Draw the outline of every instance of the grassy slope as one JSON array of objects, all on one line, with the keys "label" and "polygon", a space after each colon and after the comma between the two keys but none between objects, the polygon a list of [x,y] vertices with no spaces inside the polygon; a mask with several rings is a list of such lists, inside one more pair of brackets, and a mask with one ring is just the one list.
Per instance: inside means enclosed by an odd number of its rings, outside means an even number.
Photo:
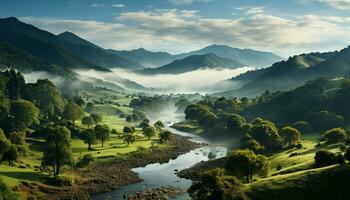
[{"label": "grassy slope", "polygon": [[[336,165],[320,168],[315,168],[314,161],[315,152],[322,149],[326,149],[335,152],[339,152],[339,144],[316,147],[316,137],[312,137],[308,136],[307,140],[303,140],[302,143],[305,149],[295,149],[284,151],[274,155],[269,158],[272,164],[272,177],[258,179],[254,182],[244,185],[243,190],[249,199],[256,200],[268,199],[271,200],[303,199],[307,200],[314,199],[345,199],[343,195],[346,190],[346,188],[342,186],[350,183],[350,167]],[[278,172],[276,168],[279,164],[283,167]],[[298,153],[297,156],[290,157],[290,153]]]}]

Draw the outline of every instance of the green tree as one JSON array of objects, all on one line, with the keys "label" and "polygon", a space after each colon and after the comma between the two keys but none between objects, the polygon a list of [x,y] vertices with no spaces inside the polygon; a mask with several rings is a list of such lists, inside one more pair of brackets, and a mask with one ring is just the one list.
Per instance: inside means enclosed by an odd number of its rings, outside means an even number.
[{"label": "green tree", "polygon": [[147,121],[142,121],[139,125],[139,127],[143,129],[143,130],[147,128],[148,127],[150,127],[149,123],[145,122]]},{"label": "green tree", "polygon": [[168,140],[172,134],[172,132],[167,130],[163,131],[159,134],[161,144],[162,143],[167,143]]},{"label": "green tree", "polygon": [[10,140],[12,144],[21,145],[25,144],[25,141],[26,137],[25,132],[21,131],[16,131],[18,132],[11,132],[9,135],[9,140]]},{"label": "green tree", "polygon": [[33,124],[39,123],[39,111],[35,106],[34,104],[29,101],[20,99],[21,100],[17,100],[11,101],[10,108],[11,121],[14,123],[12,129],[15,130],[25,130],[25,129]]},{"label": "green tree", "polygon": [[225,176],[223,169],[214,169],[200,174],[198,181],[194,181],[188,191],[190,195],[192,200],[232,200],[241,199],[242,195],[240,191],[241,184],[239,180],[233,176]]},{"label": "green tree", "polygon": [[63,116],[62,116],[64,119],[72,121],[75,126],[75,121],[84,116],[84,112],[82,108],[80,106],[73,102],[69,102],[65,107],[63,114]]},{"label": "green tree", "polygon": [[108,140],[109,140],[111,131],[109,127],[107,125],[103,124],[105,125],[101,125],[99,124],[95,126],[95,130],[96,138],[100,140],[102,144],[102,148],[103,146],[105,141]]},{"label": "green tree", "polygon": [[123,133],[128,134],[133,134],[135,132],[133,128],[129,126],[125,126],[123,129]]},{"label": "green tree", "polygon": [[300,133],[297,129],[288,126],[283,128],[279,131],[279,134],[282,138],[283,143],[289,146],[296,145],[298,142],[299,144],[301,134]]},{"label": "green tree", "polygon": [[230,174],[237,175],[242,175],[246,177],[246,182],[247,180],[248,184],[255,174],[265,175],[268,174],[270,167],[270,163],[266,157],[262,155],[256,155],[253,151],[249,150],[236,150],[231,152],[228,156],[225,164],[225,168]]},{"label": "green tree", "polygon": [[336,153],[335,155],[335,153],[324,150],[320,150],[315,153],[315,157],[314,158],[317,165],[322,166],[326,166],[331,165],[337,163]]},{"label": "green tree", "polygon": [[305,121],[298,121],[294,123],[293,126],[295,128],[303,133],[311,133],[312,131],[312,126],[310,125],[311,124]]},{"label": "green tree", "polygon": [[102,122],[103,119],[102,116],[99,115],[95,113],[90,114],[90,117],[93,118],[94,122],[97,124],[101,122]]},{"label": "green tree", "polygon": [[269,151],[277,150],[281,148],[281,138],[276,127],[272,122],[268,121],[262,121],[258,123],[256,122],[253,123],[254,125],[251,130],[251,134],[252,138],[259,142],[262,146],[263,145],[266,150]]},{"label": "green tree", "polygon": [[263,146],[262,147],[260,143],[255,140],[250,137],[252,136],[246,135],[244,136],[240,139],[240,149],[248,149],[254,151],[256,153],[260,153],[264,151],[264,147]]},{"label": "green tree", "polygon": [[17,160],[18,155],[18,151],[15,145],[10,145],[10,147],[4,154],[2,160],[4,160],[8,161],[9,166],[11,166],[12,162]]},{"label": "green tree", "polygon": [[155,127],[159,130],[160,130],[165,127],[164,123],[163,122],[158,120],[159,121],[155,122],[154,127]]},{"label": "green tree", "polygon": [[129,133],[128,133],[124,135],[124,142],[126,142],[128,146],[131,144],[132,144],[136,141],[136,137],[133,135]]},{"label": "green tree", "polygon": [[64,107],[64,101],[60,93],[56,87],[53,83],[46,79],[44,80],[38,80],[36,83],[32,84],[28,84],[26,88],[26,93],[25,98],[33,102],[39,108],[41,112],[44,116],[51,117],[60,115],[63,111]]},{"label": "green tree", "polygon": [[60,174],[60,168],[65,164],[71,164],[72,162],[72,153],[70,139],[71,141],[70,133],[69,129],[66,128],[62,126],[55,126],[57,127],[52,127],[47,130],[48,134],[48,136],[46,140],[46,147],[44,150],[44,152],[42,160],[42,166],[47,167],[45,166],[50,166],[53,168],[53,172],[56,177]]},{"label": "green tree", "polygon": [[155,127],[151,126],[147,127],[143,130],[143,132],[144,136],[148,138],[149,140],[152,136],[153,137],[157,134],[156,129]]},{"label": "green tree", "polygon": [[87,142],[88,146],[88,150],[92,150],[91,145],[95,143],[97,139],[96,137],[95,130],[93,129],[86,129],[83,133],[83,138],[86,144]]},{"label": "green tree", "polygon": [[227,130],[228,132],[236,135],[237,136],[242,136],[240,135],[244,134],[243,132],[243,127],[246,122],[244,118],[242,116],[234,114],[232,114],[227,118],[226,123]]},{"label": "green tree", "polygon": [[85,116],[84,118],[83,116],[81,123],[89,128],[94,124],[95,124],[95,122],[93,118],[89,116]]},{"label": "green tree", "polygon": [[347,134],[345,130],[341,128],[334,128],[325,132],[322,136],[322,138],[326,140],[327,144],[330,144],[344,142],[347,136]]}]

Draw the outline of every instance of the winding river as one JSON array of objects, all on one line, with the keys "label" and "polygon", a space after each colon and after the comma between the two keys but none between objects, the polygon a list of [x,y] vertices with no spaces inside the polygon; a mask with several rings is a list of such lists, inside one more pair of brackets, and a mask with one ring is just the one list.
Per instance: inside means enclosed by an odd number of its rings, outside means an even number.
[{"label": "winding river", "polygon": [[[163,112],[159,113],[156,119],[164,121],[168,125],[167,129],[176,134],[190,137],[192,141],[200,143],[207,143],[209,145],[191,151],[185,154],[180,155],[176,159],[172,159],[167,162],[162,164],[157,163],[146,165],[148,166],[133,169],[133,171],[137,172],[140,177],[144,181],[137,183],[123,186],[114,191],[93,196],[93,200],[102,200],[106,199],[115,200],[123,200],[123,194],[129,194],[139,192],[139,191],[164,186],[172,186],[181,188],[186,191],[191,186],[191,181],[176,176],[176,171],[190,167],[199,162],[209,160],[209,157],[221,158],[227,154],[227,146],[224,142],[214,141],[216,142],[210,141],[200,136],[185,132],[179,131],[169,127],[172,124],[183,119],[183,115],[176,114],[175,108],[171,108]],[[189,198],[188,194],[185,193],[172,199],[180,200],[184,200]]]}]

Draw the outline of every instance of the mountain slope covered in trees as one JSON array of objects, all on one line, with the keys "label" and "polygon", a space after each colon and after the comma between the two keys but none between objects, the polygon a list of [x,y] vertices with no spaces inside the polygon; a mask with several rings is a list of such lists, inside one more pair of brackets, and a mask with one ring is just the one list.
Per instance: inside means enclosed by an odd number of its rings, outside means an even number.
[{"label": "mountain slope covered in trees", "polygon": [[245,65],[237,61],[225,58],[223,58],[211,53],[212,54],[198,55],[193,55],[180,60],[176,60],[173,62],[169,64],[153,69],[146,69],[139,71],[140,73],[145,74],[178,74],[193,71],[200,69],[234,69]]}]

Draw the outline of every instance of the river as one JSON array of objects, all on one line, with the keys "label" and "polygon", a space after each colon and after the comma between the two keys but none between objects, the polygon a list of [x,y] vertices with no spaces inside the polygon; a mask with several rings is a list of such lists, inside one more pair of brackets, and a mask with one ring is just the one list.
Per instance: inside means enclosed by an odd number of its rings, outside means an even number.
[{"label": "river", "polygon": [[[220,158],[227,155],[227,145],[223,142],[214,142],[200,136],[185,132],[179,131],[169,127],[169,126],[175,122],[183,119],[183,115],[176,114],[175,109],[171,108],[165,112],[161,112],[156,118],[167,123],[167,129],[178,135],[191,137],[192,141],[200,143],[207,143],[209,145],[191,151],[185,154],[180,155],[176,159],[172,159],[167,162],[162,164],[157,163],[146,165],[148,166],[131,169],[136,172],[143,181],[138,183],[123,186],[114,191],[93,196],[92,200],[103,200],[107,199],[114,200],[123,200],[123,194],[129,194],[139,192],[139,191],[164,186],[172,186],[181,188],[186,191],[191,186],[191,181],[179,177],[175,174],[177,170],[181,170],[190,167],[199,162],[215,158]],[[189,198],[188,194],[185,193],[172,199],[176,200],[185,200]]]}]

